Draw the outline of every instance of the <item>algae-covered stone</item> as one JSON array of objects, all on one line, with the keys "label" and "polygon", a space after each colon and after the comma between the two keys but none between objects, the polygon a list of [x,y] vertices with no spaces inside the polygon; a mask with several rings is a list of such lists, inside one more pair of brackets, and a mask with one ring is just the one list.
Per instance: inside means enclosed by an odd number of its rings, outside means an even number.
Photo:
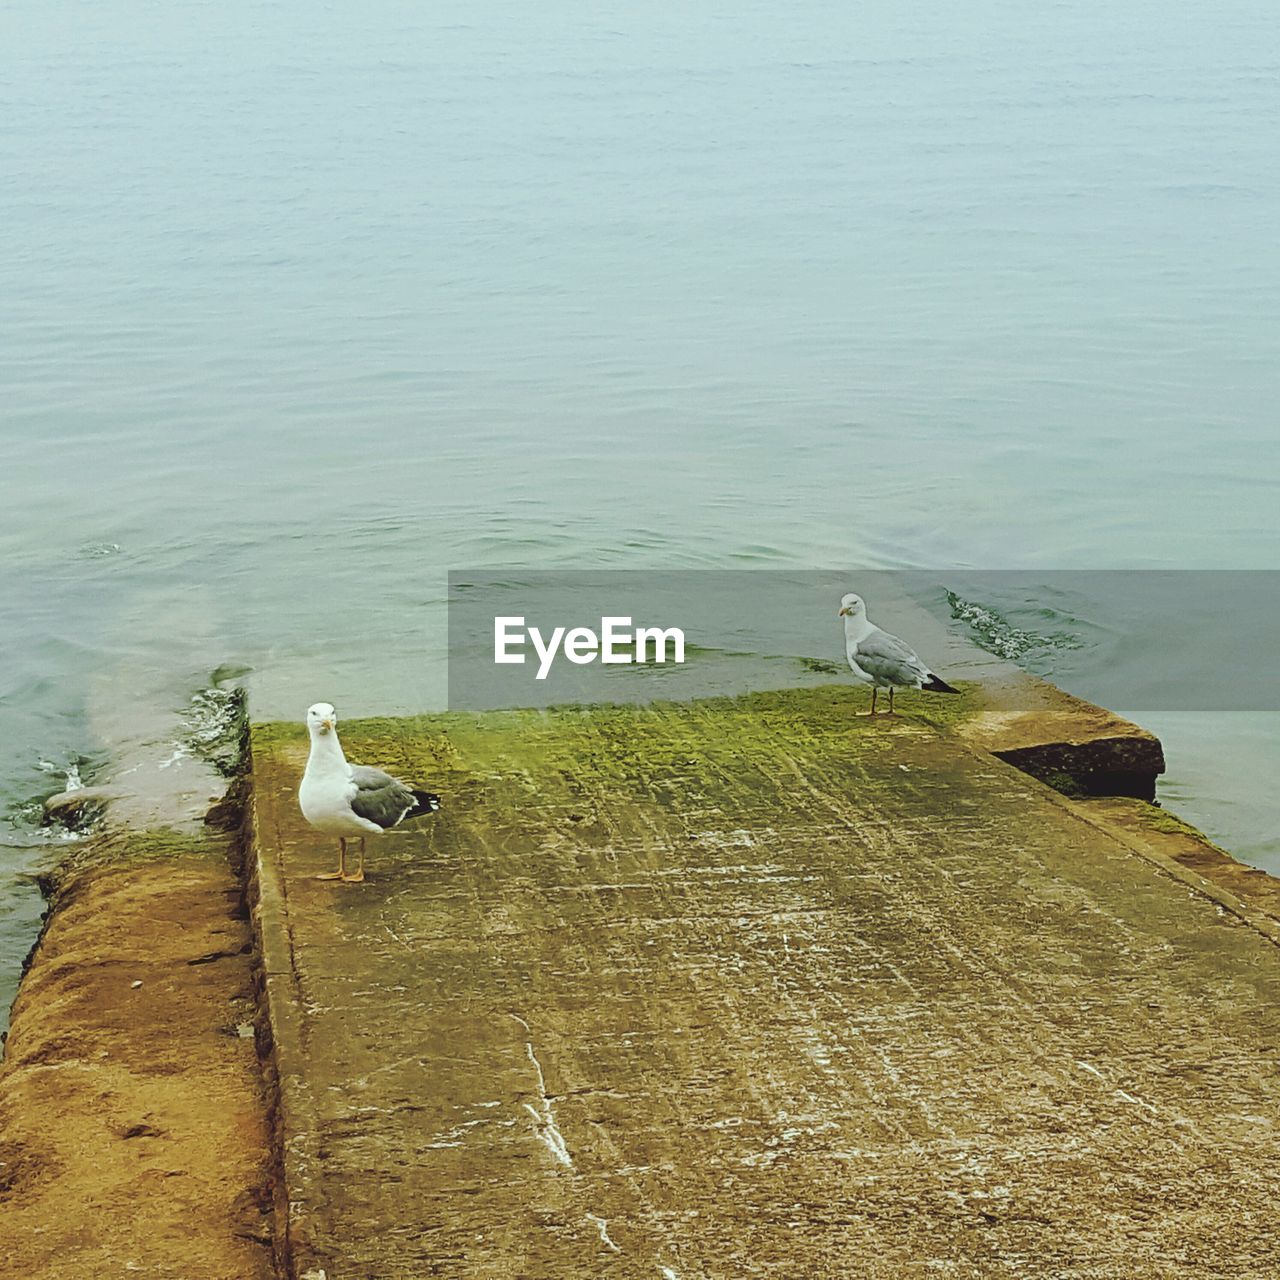
[{"label": "algae-covered stone", "polygon": [[307,749],[301,727],[255,726],[253,787],[266,959],[280,1064],[293,1263],[333,1275],[898,1276],[928,1267],[964,1275],[1025,1275],[1031,1258],[1068,1272],[1165,1280],[1209,1274],[1266,1275],[1274,1252],[1269,1222],[1280,1183],[1272,1140],[1280,1115],[1273,1054],[1280,1032],[1280,949],[1224,898],[1004,763],[917,717],[857,718],[866,696],[843,687],[643,707],[563,708],[345,723],[348,746],[442,792],[445,807],[433,822],[387,835],[359,888],[316,882],[331,853],[301,822],[295,792]]}]

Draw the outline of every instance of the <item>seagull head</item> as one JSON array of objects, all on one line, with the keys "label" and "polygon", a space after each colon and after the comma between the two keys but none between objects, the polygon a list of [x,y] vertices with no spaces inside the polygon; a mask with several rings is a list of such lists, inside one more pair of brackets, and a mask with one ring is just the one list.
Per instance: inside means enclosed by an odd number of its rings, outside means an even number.
[{"label": "seagull head", "polygon": [[840,610],[838,616],[846,618],[857,618],[865,616],[865,605],[861,597],[856,594],[850,593],[842,597]]},{"label": "seagull head", "polygon": [[337,719],[336,712],[332,704],[321,702],[312,705],[307,711],[306,722],[311,736],[326,735],[336,730]]}]

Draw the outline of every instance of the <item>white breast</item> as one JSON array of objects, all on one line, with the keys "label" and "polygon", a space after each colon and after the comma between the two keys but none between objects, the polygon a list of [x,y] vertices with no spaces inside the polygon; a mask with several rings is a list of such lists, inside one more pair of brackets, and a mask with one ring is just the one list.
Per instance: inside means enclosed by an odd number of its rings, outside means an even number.
[{"label": "white breast", "polygon": [[329,834],[355,836],[368,834],[373,825],[358,817],[350,808],[350,801],[355,791],[354,782],[331,774],[319,777],[304,775],[298,794],[300,808],[305,819],[316,829]]}]

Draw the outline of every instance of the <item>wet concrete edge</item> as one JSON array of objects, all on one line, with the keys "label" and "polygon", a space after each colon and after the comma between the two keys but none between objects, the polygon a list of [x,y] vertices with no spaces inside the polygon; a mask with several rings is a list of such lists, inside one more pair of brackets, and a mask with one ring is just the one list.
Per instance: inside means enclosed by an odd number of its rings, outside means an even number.
[{"label": "wet concrete edge", "polygon": [[319,1163],[318,1126],[314,1119],[304,1065],[303,996],[293,954],[286,893],[277,856],[263,857],[264,841],[259,838],[259,819],[252,789],[252,747],[246,751],[249,768],[249,795],[245,810],[245,886],[256,953],[259,1002],[258,1050],[271,1086],[272,1105],[269,1120],[273,1145],[272,1160],[279,1176],[276,1204],[276,1265],[282,1280],[324,1280],[325,1274],[308,1243],[306,1223],[313,1206],[300,1197],[306,1167]]}]

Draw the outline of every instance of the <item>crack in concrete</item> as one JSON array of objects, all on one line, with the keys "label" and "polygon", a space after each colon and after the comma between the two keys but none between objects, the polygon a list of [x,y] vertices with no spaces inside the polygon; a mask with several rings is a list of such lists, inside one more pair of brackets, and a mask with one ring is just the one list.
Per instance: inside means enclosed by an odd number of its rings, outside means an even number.
[{"label": "crack in concrete", "polygon": [[609,1235],[607,1219],[588,1212],[585,1217],[596,1226],[601,1240],[612,1252],[621,1253],[621,1249]]},{"label": "crack in concrete", "polygon": [[529,1037],[525,1042],[526,1053],[536,1073],[537,1091],[542,1104],[541,1112],[530,1103],[524,1105],[534,1119],[539,1137],[559,1164],[571,1169],[574,1165],[566,1141],[556,1121],[551,1097],[547,1091],[543,1069],[534,1049],[531,1029],[524,1019],[514,1013],[509,1015],[522,1026]]}]

